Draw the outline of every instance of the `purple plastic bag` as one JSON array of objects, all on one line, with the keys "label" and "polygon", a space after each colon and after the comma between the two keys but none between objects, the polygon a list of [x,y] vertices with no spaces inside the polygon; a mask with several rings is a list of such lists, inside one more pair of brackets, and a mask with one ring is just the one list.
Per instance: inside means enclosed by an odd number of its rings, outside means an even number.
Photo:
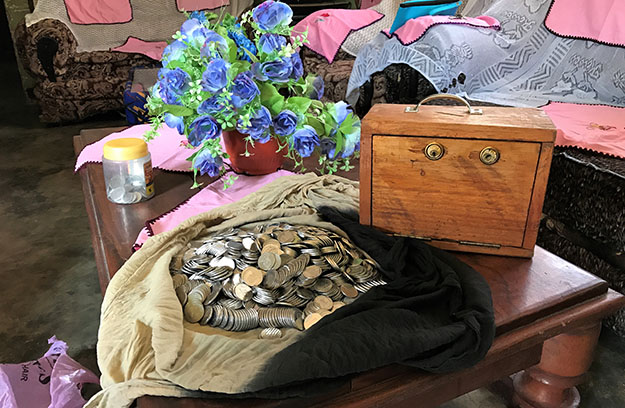
[{"label": "purple plastic bag", "polygon": [[4,408],[67,408],[82,407],[86,402],[82,397],[80,391],[83,383],[99,383],[97,376],[72,359],[67,355],[67,344],[53,337],[47,341],[52,347],[38,360],[17,364],[0,364],[0,406]]}]

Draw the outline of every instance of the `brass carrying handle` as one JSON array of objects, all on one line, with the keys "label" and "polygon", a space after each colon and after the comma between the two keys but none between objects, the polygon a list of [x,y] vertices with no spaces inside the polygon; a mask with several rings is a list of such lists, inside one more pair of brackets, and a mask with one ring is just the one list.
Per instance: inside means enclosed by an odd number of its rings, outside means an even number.
[{"label": "brass carrying handle", "polygon": [[450,94],[443,93],[431,95],[425,98],[415,107],[407,107],[404,112],[418,112],[421,105],[433,100],[444,99],[452,99],[462,103],[468,108],[468,113],[472,115],[482,115],[483,111],[480,109],[471,107],[468,101],[463,98],[456,95]]}]

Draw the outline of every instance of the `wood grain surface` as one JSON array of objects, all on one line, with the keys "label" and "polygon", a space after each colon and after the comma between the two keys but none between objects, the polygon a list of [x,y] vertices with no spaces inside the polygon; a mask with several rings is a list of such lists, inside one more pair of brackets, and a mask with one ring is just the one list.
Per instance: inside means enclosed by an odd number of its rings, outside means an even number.
[{"label": "wood grain surface", "polygon": [[[399,234],[438,239],[452,238],[457,240],[522,247],[527,219],[541,144],[537,143],[462,139],[443,139],[431,137],[421,137],[373,136],[372,181],[372,225],[386,231]],[[445,149],[444,157],[435,161],[429,160],[423,152],[428,143],[440,143]],[[480,151],[487,147],[493,147],[501,153],[500,159],[493,165],[485,165],[480,160]]]},{"label": "wood grain surface", "polygon": [[373,106],[362,122],[362,134],[369,134],[407,136],[411,135],[444,137],[451,138],[470,138],[512,141],[547,142],[553,143],[555,139],[556,129],[550,119],[541,109],[533,108],[481,107],[484,115],[469,115],[465,106],[422,106],[418,112],[405,112],[405,108],[412,105],[378,104]]}]

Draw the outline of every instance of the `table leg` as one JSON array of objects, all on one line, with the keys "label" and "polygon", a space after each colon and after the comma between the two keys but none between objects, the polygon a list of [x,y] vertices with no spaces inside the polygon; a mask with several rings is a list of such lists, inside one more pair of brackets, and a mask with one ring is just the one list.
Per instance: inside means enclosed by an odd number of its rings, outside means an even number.
[{"label": "table leg", "polygon": [[590,366],[602,324],[598,323],[571,332],[559,335],[544,342],[540,364],[514,375],[514,404],[522,408],[575,408],[579,406],[580,396],[575,386],[583,382],[586,372]]}]

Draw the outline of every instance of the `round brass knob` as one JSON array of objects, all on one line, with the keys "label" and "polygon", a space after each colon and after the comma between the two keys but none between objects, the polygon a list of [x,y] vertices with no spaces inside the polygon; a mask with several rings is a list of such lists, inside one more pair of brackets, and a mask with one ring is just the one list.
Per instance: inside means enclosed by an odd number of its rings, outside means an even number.
[{"label": "round brass knob", "polygon": [[500,154],[498,150],[492,147],[485,147],[480,153],[480,158],[481,162],[487,165],[492,165],[496,163],[499,159],[500,158]]},{"label": "round brass knob", "polygon": [[430,160],[438,160],[442,158],[445,152],[444,148],[441,144],[434,142],[430,143],[425,147],[424,152],[426,157]]}]

